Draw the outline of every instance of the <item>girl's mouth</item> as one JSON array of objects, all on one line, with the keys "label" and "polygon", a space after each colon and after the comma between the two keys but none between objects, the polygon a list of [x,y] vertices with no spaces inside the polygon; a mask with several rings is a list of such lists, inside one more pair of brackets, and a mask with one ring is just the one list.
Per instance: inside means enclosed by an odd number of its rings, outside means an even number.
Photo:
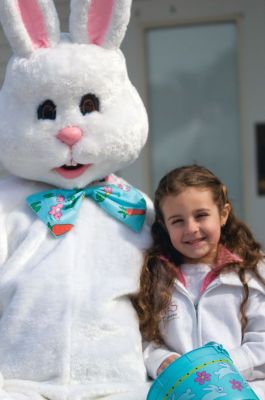
[{"label": "girl's mouth", "polygon": [[204,236],[203,238],[200,238],[184,242],[186,243],[186,244],[191,246],[195,246],[199,244],[203,241],[205,240]]},{"label": "girl's mouth", "polygon": [[73,179],[78,177],[82,175],[89,167],[93,165],[94,164],[81,164],[73,162],[70,165],[66,164],[60,167],[52,169],[54,171],[63,177],[67,179]]}]

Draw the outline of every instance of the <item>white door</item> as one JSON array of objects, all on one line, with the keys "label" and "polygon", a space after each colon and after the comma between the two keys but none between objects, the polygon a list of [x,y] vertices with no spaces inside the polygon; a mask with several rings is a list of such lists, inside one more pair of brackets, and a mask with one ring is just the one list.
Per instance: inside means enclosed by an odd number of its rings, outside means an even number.
[{"label": "white door", "polygon": [[[250,225],[258,240],[265,246],[265,203],[264,186],[265,176],[262,176],[262,155],[263,121],[265,124],[265,0],[141,0],[135,0],[133,6],[131,22],[122,48],[126,55],[130,77],[147,105],[150,123],[149,141],[140,159],[133,165],[121,172],[127,179],[152,195],[159,179],[166,172],[176,166],[195,162],[204,165],[212,170],[227,184],[232,202],[240,218]],[[259,152],[256,140],[257,135],[256,128],[259,124]],[[258,170],[257,155],[261,164]]]}]

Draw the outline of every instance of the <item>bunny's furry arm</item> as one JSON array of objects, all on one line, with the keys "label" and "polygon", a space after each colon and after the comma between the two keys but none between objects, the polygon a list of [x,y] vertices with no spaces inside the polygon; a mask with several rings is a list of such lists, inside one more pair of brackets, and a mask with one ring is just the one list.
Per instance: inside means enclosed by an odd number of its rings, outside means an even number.
[{"label": "bunny's furry arm", "polygon": [[32,222],[33,216],[25,200],[27,196],[38,189],[39,185],[34,182],[28,181],[13,177],[9,177],[0,181],[0,267],[4,265],[12,255],[14,250],[16,249],[23,240],[25,234]]}]

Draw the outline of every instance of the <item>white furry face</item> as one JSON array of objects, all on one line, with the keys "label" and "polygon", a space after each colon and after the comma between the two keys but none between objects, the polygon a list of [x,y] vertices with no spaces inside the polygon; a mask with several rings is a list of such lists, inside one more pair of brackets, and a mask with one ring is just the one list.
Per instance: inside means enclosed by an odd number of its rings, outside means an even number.
[{"label": "white furry face", "polygon": [[[28,58],[13,57],[9,63],[4,84],[0,94],[0,158],[4,165],[11,173],[25,178],[44,182],[67,188],[82,187],[133,162],[138,156],[147,138],[148,123],[146,113],[140,97],[128,79],[124,57],[119,50],[107,50],[94,45],[73,44],[65,42],[52,49],[41,49],[35,52]],[[70,127],[79,133],[76,137],[65,138],[60,132],[65,132]]]}]

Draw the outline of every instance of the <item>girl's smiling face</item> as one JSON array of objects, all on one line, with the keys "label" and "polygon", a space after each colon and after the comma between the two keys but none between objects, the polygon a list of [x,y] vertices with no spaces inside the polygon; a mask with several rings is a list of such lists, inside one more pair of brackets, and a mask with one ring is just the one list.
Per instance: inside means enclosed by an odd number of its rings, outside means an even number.
[{"label": "girl's smiling face", "polygon": [[180,194],[166,196],[161,203],[161,209],[164,219],[164,223],[170,238],[172,244],[176,250],[182,254],[184,258],[184,262],[199,263],[197,262],[212,264],[215,260],[221,233],[221,226],[226,223],[230,210],[230,206],[227,202],[221,212],[213,200],[212,192],[208,189],[193,187],[185,188]]}]

